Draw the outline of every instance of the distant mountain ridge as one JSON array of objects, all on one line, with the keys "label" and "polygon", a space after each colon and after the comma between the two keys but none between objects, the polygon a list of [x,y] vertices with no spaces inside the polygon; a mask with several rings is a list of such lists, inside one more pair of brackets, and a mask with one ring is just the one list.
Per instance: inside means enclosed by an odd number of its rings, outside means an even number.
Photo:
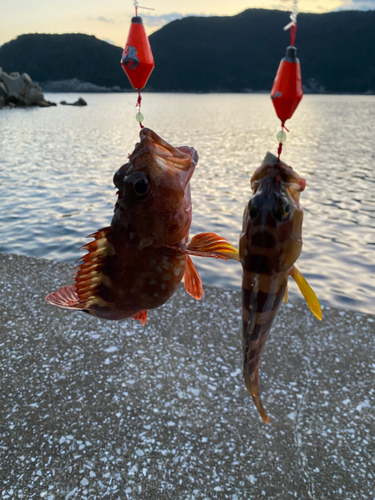
[{"label": "distant mountain ridge", "polygon": [[[213,91],[236,92],[270,90],[279,63],[289,42],[289,32],[283,32],[283,26],[289,22],[289,12],[261,9],[249,9],[237,15],[229,17],[190,17],[171,22],[149,37],[156,65],[146,89],[156,91],[207,92]],[[296,44],[301,62],[303,82],[312,90],[318,91],[359,93],[375,91],[375,11],[344,11],[322,14],[299,14]],[[130,89],[130,85],[119,63],[122,49],[87,35],[79,34],[50,35],[44,34],[29,34],[20,36],[0,47],[0,64],[6,72],[16,71],[29,73],[32,78],[41,83],[74,79],[109,89],[113,88]]]},{"label": "distant mountain ridge", "polygon": [[15,71],[28,73],[32,78],[42,84],[48,81],[70,80],[75,78],[82,82],[87,82],[104,87],[112,87],[116,85],[130,88],[124,78],[124,73],[119,63],[122,52],[121,48],[111,45],[92,36],[81,34],[64,34],[60,35],[44,34],[25,34],[3,45],[0,49],[0,65],[7,72]]}]

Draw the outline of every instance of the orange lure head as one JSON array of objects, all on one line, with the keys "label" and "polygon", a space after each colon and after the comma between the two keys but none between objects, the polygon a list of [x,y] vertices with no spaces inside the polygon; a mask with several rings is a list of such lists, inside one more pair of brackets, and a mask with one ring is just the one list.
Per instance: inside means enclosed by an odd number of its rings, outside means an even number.
[{"label": "orange lure head", "polygon": [[144,127],[140,132],[140,142],[136,146],[134,152],[128,157],[128,162],[117,171],[114,177],[114,183],[118,190],[118,200],[115,207],[115,212],[112,222],[112,226],[118,233],[122,233],[140,248],[174,245],[185,240],[188,236],[192,215],[192,209],[189,183],[198,160],[198,155],[195,149],[186,146],[174,148],[150,129]]}]

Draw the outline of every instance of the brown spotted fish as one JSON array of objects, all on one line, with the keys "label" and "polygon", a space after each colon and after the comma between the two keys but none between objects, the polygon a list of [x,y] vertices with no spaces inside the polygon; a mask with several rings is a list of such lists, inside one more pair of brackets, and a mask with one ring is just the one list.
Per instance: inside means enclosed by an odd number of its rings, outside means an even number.
[{"label": "brown spotted fish", "polygon": [[269,417],[262,404],[259,389],[259,368],[261,356],[276,313],[283,299],[287,299],[288,276],[292,276],[296,281],[312,312],[321,320],[322,314],[318,299],[294,264],[302,250],[302,228],[303,212],[299,202],[300,194],[305,188],[306,182],[292,168],[281,162],[269,153],[266,157],[264,164],[255,171],[251,179],[253,194],[244,212],[243,227],[240,239],[240,258],[243,268],[242,299],[243,334],[243,346],[244,358],[243,371],[245,384],[264,422],[269,423]]},{"label": "brown spotted fish", "polygon": [[88,253],[80,259],[73,285],[63,287],[47,296],[48,303],[67,309],[82,310],[100,318],[116,320],[127,318],[138,319],[145,325],[148,310],[161,306],[172,296],[183,278],[186,291],[197,300],[203,297],[202,282],[189,255],[195,255],[238,260],[238,250],[229,244],[227,240],[213,233],[200,233],[187,242],[192,218],[192,207],[189,183],[198,160],[198,154],[193,148],[185,146],[174,148],[150,129],[143,128],[140,133],[140,141],[126,163],[114,174],[114,183],[119,192],[111,225],[90,235],[95,239],[83,247]]}]

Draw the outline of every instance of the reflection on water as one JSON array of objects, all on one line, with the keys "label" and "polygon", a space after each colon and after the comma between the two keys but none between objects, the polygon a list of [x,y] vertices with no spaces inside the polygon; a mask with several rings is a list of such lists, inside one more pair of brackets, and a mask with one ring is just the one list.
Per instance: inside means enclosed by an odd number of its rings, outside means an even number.
[{"label": "reflection on water", "polygon": [[[135,94],[86,95],[89,106],[85,108],[59,107],[46,109],[4,110],[0,111],[0,217],[2,234],[0,250],[57,260],[75,261],[82,254],[78,249],[84,242],[85,236],[110,223],[115,196],[112,178],[115,171],[123,164],[138,138],[138,128],[135,119]],[[299,174],[307,179],[307,188],[300,198],[304,208],[304,246],[298,265],[321,299],[332,305],[374,312],[375,274],[375,96],[305,96],[289,125],[291,130],[283,152],[283,160],[294,167]],[[144,94],[143,106],[146,124],[174,145],[192,145],[198,150],[200,159],[192,181],[193,213],[192,234],[204,231],[216,231],[237,245],[241,225],[243,208],[250,195],[249,177],[268,151],[276,152],[275,136],[280,128],[268,95],[228,95]],[[227,263],[196,258],[204,283],[224,287],[240,287],[241,269],[239,263]],[[46,97],[55,101],[76,99],[75,95],[52,94]],[[296,287],[291,284],[291,295],[297,294]]]}]

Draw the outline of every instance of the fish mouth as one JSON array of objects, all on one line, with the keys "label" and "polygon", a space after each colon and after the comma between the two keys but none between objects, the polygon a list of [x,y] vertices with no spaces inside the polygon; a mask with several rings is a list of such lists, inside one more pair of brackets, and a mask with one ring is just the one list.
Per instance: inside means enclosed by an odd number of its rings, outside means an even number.
[{"label": "fish mouth", "polygon": [[188,172],[191,170],[190,178],[198,161],[198,153],[194,148],[186,146],[176,147],[171,145],[155,133],[155,132],[148,128],[143,128],[140,133],[141,143],[147,147],[156,160],[159,166],[164,169],[176,168],[182,171]]},{"label": "fish mouth", "polygon": [[293,169],[282,161],[278,162],[276,157],[274,157],[270,153],[265,157],[271,160],[271,163],[263,163],[253,174],[251,178],[251,187],[255,195],[261,185],[267,184],[273,188],[273,184],[270,184],[266,181],[275,180],[285,189],[286,189],[295,202],[299,204],[300,193],[306,188],[306,180],[298,175]]}]

